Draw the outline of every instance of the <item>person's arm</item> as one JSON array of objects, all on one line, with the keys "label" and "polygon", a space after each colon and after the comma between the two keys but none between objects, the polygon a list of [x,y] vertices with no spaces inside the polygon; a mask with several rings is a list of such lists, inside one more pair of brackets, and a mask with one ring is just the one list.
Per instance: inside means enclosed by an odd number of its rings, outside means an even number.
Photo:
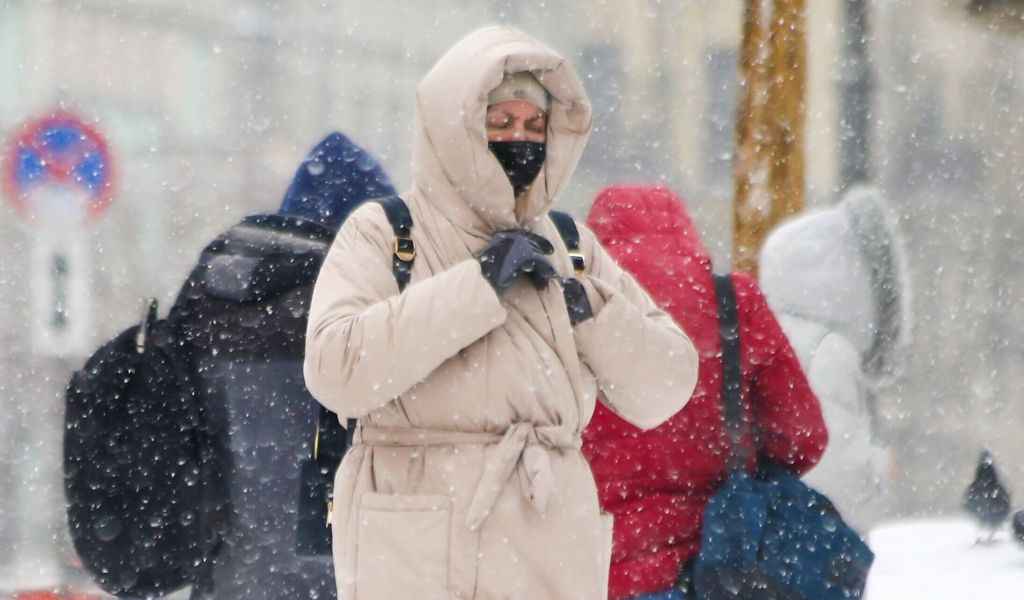
[{"label": "person's arm", "polygon": [[391,268],[394,235],[381,206],[369,202],[349,217],[330,250],[315,285],[308,320],[304,369],[306,383],[313,396],[328,408],[345,418],[357,418],[381,407],[421,381],[451,357],[504,322],[508,313],[482,274],[477,260],[469,259],[431,277],[411,284],[400,294]]},{"label": "person's arm", "polygon": [[762,456],[799,474],[805,473],[819,461],[828,442],[828,434],[818,399],[814,393],[789,342],[756,283],[744,275],[734,275],[741,312],[741,344],[757,343],[759,347],[746,349],[743,353],[753,352],[754,373],[751,388],[751,401],[756,429],[759,435],[759,448]]},{"label": "person's arm", "polygon": [[860,367],[860,356],[846,338],[833,332],[823,337],[814,352],[807,369],[808,380],[820,400],[826,424],[834,434],[822,459],[805,477],[806,481],[828,495],[843,496],[851,505],[860,506],[877,495],[884,472],[885,451],[873,442],[871,419],[867,404],[868,391]]},{"label": "person's arm", "polygon": [[588,259],[587,271],[581,279],[592,309],[593,317],[575,325],[575,338],[582,358],[594,373],[607,405],[628,422],[642,429],[650,429],[662,423],[683,408],[691,396],[697,381],[698,355],[691,341],[667,314],[660,310],[631,276],[614,262],[586,228],[579,226],[581,237],[580,249]]}]

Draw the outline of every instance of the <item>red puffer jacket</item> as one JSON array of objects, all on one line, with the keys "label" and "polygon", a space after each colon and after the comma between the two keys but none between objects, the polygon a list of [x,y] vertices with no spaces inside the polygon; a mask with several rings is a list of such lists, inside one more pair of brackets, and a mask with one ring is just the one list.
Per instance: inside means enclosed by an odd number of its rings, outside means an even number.
[{"label": "red puffer jacket", "polygon": [[[725,477],[726,440],[722,429],[720,344],[710,258],[681,200],[671,190],[655,187],[614,186],[599,193],[586,222],[609,253],[646,288],[654,300],[676,320],[693,341],[700,354],[699,383],[690,401],[682,411],[656,429],[641,432],[599,404],[584,435],[584,451],[590,461],[604,509],[616,516],[609,596],[614,599],[667,589],[675,579],[681,565],[698,552],[703,509]],[[744,440],[749,445],[756,439],[761,455],[803,474],[818,461],[827,443],[827,433],[818,401],[811,390],[794,353],[754,280],[742,274],[733,274],[738,304],[744,389],[749,421],[755,425]]]}]

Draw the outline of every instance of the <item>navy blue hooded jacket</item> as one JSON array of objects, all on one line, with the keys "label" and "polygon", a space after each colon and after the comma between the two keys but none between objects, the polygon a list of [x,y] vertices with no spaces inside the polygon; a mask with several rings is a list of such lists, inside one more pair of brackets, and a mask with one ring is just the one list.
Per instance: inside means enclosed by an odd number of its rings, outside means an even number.
[{"label": "navy blue hooded jacket", "polygon": [[340,224],[356,206],[368,199],[395,194],[381,166],[365,151],[340,133],[332,133],[316,146],[299,167],[276,215],[251,215],[209,243],[174,306],[179,334],[202,399],[206,424],[216,442],[220,522],[217,533],[220,540],[212,571],[212,594],[193,593],[193,598],[274,600],[297,599],[334,600],[336,592],[330,557],[301,557],[295,551],[300,463],[310,455],[318,406],[305,388],[302,370],[305,328],[312,289],[321,263]]},{"label": "navy blue hooded jacket", "polygon": [[278,210],[278,214],[302,217],[316,221],[336,231],[354,208],[364,200],[392,196],[396,193],[383,169],[369,153],[339,132],[334,132],[322,140],[301,164]]}]

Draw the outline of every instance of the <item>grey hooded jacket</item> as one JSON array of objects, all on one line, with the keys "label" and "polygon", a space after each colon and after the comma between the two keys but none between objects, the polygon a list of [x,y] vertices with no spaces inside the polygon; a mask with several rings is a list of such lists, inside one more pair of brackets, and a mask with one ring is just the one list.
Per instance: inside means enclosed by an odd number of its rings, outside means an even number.
[{"label": "grey hooded jacket", "polygon": [[804,479],[829,497],[853,526],[864,530],[877,519],[889,455],[878,437],[874,404],[878,388],[894,379],[909,335],[909,292],[900,236],[880,194],[872,188],[852,188],[837,206],[800,217],[781,226],[767,240],[760,256],[761,286],[805,370],[813,390],[820,399],[831,440],[822,460]]}]

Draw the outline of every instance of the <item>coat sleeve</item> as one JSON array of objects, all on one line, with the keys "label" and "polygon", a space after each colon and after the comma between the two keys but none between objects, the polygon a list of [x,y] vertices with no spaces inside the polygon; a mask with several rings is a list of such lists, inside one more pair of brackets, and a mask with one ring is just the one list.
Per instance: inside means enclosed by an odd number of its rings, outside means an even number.
[{"label": "coat sleeve", "polygon": [[820,460],[828,441],[828,434],[818,399],[811,388],[794,351],[756,283],[744,275],[733,275],[741,308],[741,340],[759,340],[758,344],[750,349],[752,369],[751,402],[758,433],[760,451],[763,456],[800,474],[805,473]]},{"label": "coat sleeve", "polygon": [[887,461],[885,450],[873,441],[872,422],[867,399],[869,392],[860,369],[860,356],[845,337],[831,332],[822,339],[812,354],[807,370],[809,382],[820,400],[826,424],[833,435],[830,443],[821,460],[806,476],[807,482],[832,498],[841,498],[851,506],[862,506],[878,495]]},{"label": "coat sleeve", "polygon": [[412,283],[400,294],[391,268],[393,233],[381,206],[371,203],[359,208],[346,222],[328,254],[315,285],[307,328],[304,368],[306,385],[317,400],[344,418],[359,418],[385,405],[428,376],[443,363],[505,321],[507,312],[482,274],[477,261],[469,259],[431,277]]},{"label": "coat sleeve", "polygon": [[580,226],[581,250],[590,260],[582,280],[593,309],[594,317],[575,326],[575,337],[580,355],[594,373],[606,404],[626,421],[641,429],[656,427],[682,409],[691,397],[697,382],[698,355],[691,341],[667,314],[660,310],[633,277],[616,264],[596,240],[590,231]]}]

